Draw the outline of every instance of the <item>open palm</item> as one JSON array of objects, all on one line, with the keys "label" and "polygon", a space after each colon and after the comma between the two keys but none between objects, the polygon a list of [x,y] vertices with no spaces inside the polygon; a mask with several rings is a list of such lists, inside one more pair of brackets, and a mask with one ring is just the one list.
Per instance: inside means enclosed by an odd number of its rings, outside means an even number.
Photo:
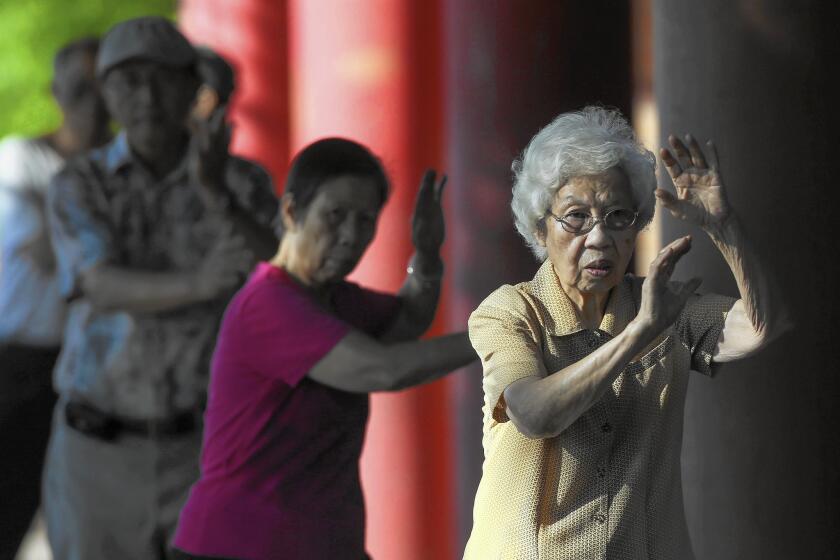
[{"label": "open palm", "polygon": [[671,135],[669,141],[673,152],[665,147],[660,150],[660,155],[676,188],[676,195],[663,189],[657,189],[656,194],[660,201],[675,217],[703,227],[716,226],[726,221],[731,211],[719,171],[717,153],[714,145],[711,141],[707,142],[708,160],[695,139],[691,135],[686,135],[687,146],[677,136]]}]

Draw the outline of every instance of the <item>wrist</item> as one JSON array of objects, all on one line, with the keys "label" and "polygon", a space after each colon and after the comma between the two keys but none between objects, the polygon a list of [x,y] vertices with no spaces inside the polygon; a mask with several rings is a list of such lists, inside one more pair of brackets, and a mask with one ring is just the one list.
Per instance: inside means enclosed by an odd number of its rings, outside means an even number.
[{"label": "wrist", "polygon": [[734,237],[739,230],[740,226],[739,222],[734,212],[730,212],[724,219],[717,223],[704,226],[703,229],[713,240],[723,240]]},{"label": "wrist", "polygon": [[425,252],[415,252],[409,262],[407,269],[407,273],[415,276],[422,280],[440,280],[443,274],[444,268],[444,264],[438,252],[431,253]]},{"label": "wrist", "polygon": [[639,349],[644,348],[664,330],[664,327],[658,326],[654,320],[650,318],[638,316],[632,320],[628,324],[625,331],[634,344]]}]

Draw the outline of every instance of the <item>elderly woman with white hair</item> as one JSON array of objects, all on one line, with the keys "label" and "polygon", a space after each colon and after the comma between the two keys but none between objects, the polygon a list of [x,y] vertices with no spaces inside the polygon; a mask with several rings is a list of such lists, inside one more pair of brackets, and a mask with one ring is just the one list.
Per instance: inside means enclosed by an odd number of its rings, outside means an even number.
[{"label": "elderly woman with white hair", "polygon": [[[683,510],[680,461],[684,407],[689,370],[712,375],[716,365],[752,354],[784,330],[786,324],[774,286],[750,249],[726,197],[713,144],[707,144],[706,155],[693,138],[670,138],[671,148],[660,153],[676,187],[676,195],[656,187],[654,155],[641,146],[620,113],[595,106],[559,116],[533,138],[516,164],[512,206],[517,228],[542,264],[533,280],[496,289],[469,317],[470,339],[483,364],[485,461],[474,507],[474,525],[465,553],[465,559],[688,559],[693,557]],[[695,293],[701,281],[669,282],[677,261],[691,249],[689,235],[669,243],[651,263],[646,279],[626,274],[638,233],[653,217],[656,197],[675,216],[702,228],[720,250],[736,279],[741,299]]]}]

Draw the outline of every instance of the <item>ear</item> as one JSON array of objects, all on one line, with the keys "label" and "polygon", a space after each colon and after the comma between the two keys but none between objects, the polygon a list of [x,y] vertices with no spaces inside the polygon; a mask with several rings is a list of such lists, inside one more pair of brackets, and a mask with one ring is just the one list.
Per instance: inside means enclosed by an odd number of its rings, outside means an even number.
[{"label": "ear", "polygon": [[193,113],[198,119],[207,120],[217,106],[219,100],[217,92],[205,84],[202,84],[198,89],[194,104]]},{"label": "ear", "polygon": [[294,230],[298,225],[296,219],[296,208],[294,200],[294,196],[290,193],[285,193],[281,196],[280,203],[280,210],[284,231],[288,232]]},{"label": "ear", "polygon": [[547,236],[546,221],[544,217],[537,222],[536,227],[534,234],[535,238],[540,246],[545,247],[547,243]]}]

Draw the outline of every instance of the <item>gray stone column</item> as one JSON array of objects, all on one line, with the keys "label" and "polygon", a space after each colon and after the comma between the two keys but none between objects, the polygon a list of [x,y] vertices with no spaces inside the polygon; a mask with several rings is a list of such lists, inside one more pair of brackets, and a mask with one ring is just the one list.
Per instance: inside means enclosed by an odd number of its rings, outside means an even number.
[{"label": "gray stone column", "polygon": [[[840,516],[836,502],[840,488],[840,378],[838,362],[838,254],[837,137],[831,114],[837,101],[827,93],[838,63],[828,54],[828,29],[837,23],[828,15],[829,2],[783,2],[775,0],[657,0],[654,4],[655,91],[661,118],[662,142],[669,131],[691,132],[700,139],[713,138],[717,143],[730,198],[757,250],[781,284],[797,328],[759,355],[721,368],[715,380],[696,376],[691,381],[685,420],[683,467],[686,509],[695,550],[700,560],[834,558],[840,548]],[[702,233],[694,230],[696,245],[676,270],[679,277],[703,276],[705,290],[736,295],[735,284],[722,258]],[[665,243],[688,230],[668,215],[662,224]]]}]

